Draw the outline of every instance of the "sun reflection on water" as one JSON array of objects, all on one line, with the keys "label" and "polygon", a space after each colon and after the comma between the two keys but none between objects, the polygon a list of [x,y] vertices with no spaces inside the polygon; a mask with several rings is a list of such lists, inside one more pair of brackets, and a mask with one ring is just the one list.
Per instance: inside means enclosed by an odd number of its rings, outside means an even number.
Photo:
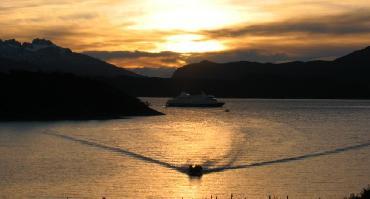
[{"label": "sun reflection on water", "polygon": [[[179,129],[180,133],[175,136],[168,136],[168,134],[164,135],[162,139],[166,140],[166,148],[170,149],[165,151],[167,156],[172,157],[176,157],[177,163],[182,164],[190,165],[191,164],[212,164],[218,161],[226,156],[231,152],[233,143],[235,138],[233,135],[233,130],[227,127],[209,125],[208,123],[200,122],[182,122],[176,124],[174,129]],[[162,136],[161,134],[156,136]]]},{"label": "sun reflection on water", "polygon": [[[0,194],[11,195],[15,198],[25,198],[32,196],[39,198],[75,197],[84,198],[172,198],[196,199],[208,197],[229,198],[232,192],[236,198],[268,198],[268,194],[296,198],[339,198],[350,191],[360,189],[368,180],[369,172],[369,144],[355,145],[370,139],[368,134],[370,115],[367,109],[362,111],[353,111],[347,108],[331,110],[297,109],[297,104],[291,102],[286,105],[280,101],[243,100],[241,105],[236,101],[228,101],[227,105],[231,112],[227,113],[221,109],[162,109],[165,99],[153,104],[156,109],[168,113],[164,116],[109,121],[73,122],[61,122],[22,126],[10,124],[0,129],[0,150],[1,154],[0,175]],[[190,164],[199,164],[211,170],[200,178],[192,178],[177,168]],[[71,138],[64,139],[40,133],[49,128]],[[333,179],[349,179],[351,185],[329,181]],[[298,105],[310,106],[312,102],[299,101]],[[324,151],[321,156],[317,151]],[[315,196],[305,190],[310,190]],[[338,111],[345,113],[338,115]],[[1,182],[10,182],[5,185]]]}]

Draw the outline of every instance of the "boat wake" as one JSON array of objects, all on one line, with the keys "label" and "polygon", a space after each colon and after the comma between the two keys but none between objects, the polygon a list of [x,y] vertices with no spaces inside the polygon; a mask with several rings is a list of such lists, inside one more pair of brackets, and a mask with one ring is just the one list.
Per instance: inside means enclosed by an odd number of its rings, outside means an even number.
[{"label": "boat wake", "polygon": [[322,156],[330,155],[334,154],[341,153],[348,151],[361,149],[370,146],[370,139],[368,142],[364,143],[335,149],[326,151],[312,153],[299,156],[290,157],[267,161],[259,162],[248,164],[233,166],[228,166],[230,165],[218,167],[205,170],[205,174],[207,173],[220,172],[228,170],[243,169],[256,167],[267,166],[275,164],[279,164],[297,161]]},{"label": "boat wake", "polygon": [[185,173],[185,168],[181,167],[168,163],[149,157],[124,149],[116,147],[109,146],[78,138],[53,132],[48,131],[43,133],[45,134],[61,138],[65,140],[67,140],[75,142],[93,147],[98,148],[116,153],[122,154],[133,158],[147,162],[156,164],[167,168],[176,170]]},{"label": "boat wake", "polygon": [[[273,165],[274,164],[280,164],[297,161],[323,156],[341,153],[348,151],[361,149],[366,147],[370,147],[370,140],[365,143],[348,146],[331,150],[324,151],[311,153],[299,156],[290,157],[272,160],[268,161],[258,162],[248,164],[236,165],[232,165],[237,159],[239,153],[234,154],[232,158],[225,165],[213,167],[210,165],[214,165],[215,161],[207,161],[203,166],[203,175],[217,172],[221,172],[229,170],[243,169]],[[183,165],[179,166],[139,154],[125,149],[105,145],[82,139],[49,131],[45,131],[44,134],[45,134],[61,138],[67,140],[79,143],[85,145],[117,153],[150,163],[156,164],[160,166],[175,170],[182,173],[189,175],[189,165]]]}]

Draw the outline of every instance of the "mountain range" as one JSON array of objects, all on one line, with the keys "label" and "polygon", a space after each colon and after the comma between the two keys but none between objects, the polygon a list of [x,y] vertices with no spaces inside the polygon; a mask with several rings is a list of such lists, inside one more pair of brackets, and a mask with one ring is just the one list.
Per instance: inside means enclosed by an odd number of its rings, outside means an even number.
[{"label": "mountain range", "polygon": [[187,91],[193,93],[204,91],[219,97],[273,98],[323,98],[370,99],[370,46],[331,61],[319,61],[276,63],[263,63],[244,61],[225,63],[217,63],[210,61],[204,61],[186,65],[176,70],[171,78],[153,78],[145,77],[83,54],[75,53],[68,49],[57,46],[50,41],[42,39],[36,39],[29,43],[20,43],[15,40],[0,41],[0,72],[16,70],[49,72],[70,73],[80,76],[86,76],[97,79],[132,96],[145,96],[168,97],[177,95],[182,91]]},{"label": "mountain range", "polygon": [[43,39],[35,39],[30,43],[26,42],[22,43],[15,40],[15,39],[0,41],[0,72],[8,72],[12,70],[35,71],[69,73],[82,76],[99,77],[113,77],[122,75],[127,76],[140,77],[136,73],[120,68],[108,63],[86,55],[74,52],[72,50],[58,46],[51,41]]},{"label": "mountain range", "polygon": [[182,91],[186,91],[192,93],[197,93],[204,91],[219,97],[263,98],[329,98],[352,99],[370,99],[370,46],[331,61],[316,61],[302,62],[298,61],[283,63],[262,63],[245,61],[226,63],[217,63],[209,61],[204,61],[187,65],[177,69],[171,78],[143,78],[143,79],[119,77],[111,80],[111,83],[131,94],[137,96],[148,96],[165,97],[178,95]]},{"label": "mountain range", "polygon": [[21,43],[13,39],[4,41],[0,40],[0,88],[1,92],[0,105],[0,121],[68,120],[114,119],[129,116],[144,116],[159,115],[163,114],[150,108],[144,103],[138,99],[125,93],[124,91],[101,80],[105,78],[126,77],[141,79],[142,76],[97,59],[70,50],[56,45],[50,41],[43,39],[35,39],[30,43]]},{"label": "mountain range", "polygon": [[226,63],[216,63],[209,61],[204,61],[197,63],[187,65],[176,70],[172,77],[175,79],[205,79],[228,80],[243,80],[259,78],[267,79],[267,77],[274,78],[332,78],[339,79],[357,78],[365,76],[370,77],[370,46],[364,49],[356,51],[348,55],[339,58],[333,61],[319,61],[299,62],[299,61],[275,64],[273,63],[262,63],[245,61]]}]

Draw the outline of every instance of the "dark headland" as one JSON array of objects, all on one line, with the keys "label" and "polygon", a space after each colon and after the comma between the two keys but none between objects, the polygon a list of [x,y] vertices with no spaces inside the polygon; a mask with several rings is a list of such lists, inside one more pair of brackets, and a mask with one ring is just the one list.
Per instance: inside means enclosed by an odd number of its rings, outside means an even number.
[{"label": "dark headland", "polygon": [[14,40],[0,41],[0,121],[27,121],[60,120],[76,120],[107,119],[120,118],[128,116],[142,116],[161,115],[161,113],[152,109],[135,97],[125,94],[125,92],[98,79],[102,77],[124,76],[140,78],[140,76],[126,70],[88,56],[81,54],[72,52],[71,50],[60,47],[47,40],[36,39],[31,43],[20,43]]},{"label": "dark headland", "polygon": [[5,121],[9,121],[22,120],[26,121],[43,120],[78,120],[107,119],[120,118],[126,116],[142,116],[159,115],[162,114],[148,107],[138,99],[127,95],[121,91],[115,88],[98,81],[69,74],[49,74],[37,72],[12,72],[7,74],[0,74],[0,88],[1,92],[0,107],[0,120]]}]

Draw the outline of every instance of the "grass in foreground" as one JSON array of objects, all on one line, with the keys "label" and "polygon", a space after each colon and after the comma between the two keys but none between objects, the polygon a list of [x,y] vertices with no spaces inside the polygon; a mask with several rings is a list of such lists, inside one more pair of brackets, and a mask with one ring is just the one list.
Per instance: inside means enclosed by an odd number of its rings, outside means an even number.
[{"label": "grass in foreground", "polygon": [[347,199],[370,199],[370,184],[367,188],[363,189],[361,193],[356,195],[354,194],[349,195],[351,196],[344,198]]}]

